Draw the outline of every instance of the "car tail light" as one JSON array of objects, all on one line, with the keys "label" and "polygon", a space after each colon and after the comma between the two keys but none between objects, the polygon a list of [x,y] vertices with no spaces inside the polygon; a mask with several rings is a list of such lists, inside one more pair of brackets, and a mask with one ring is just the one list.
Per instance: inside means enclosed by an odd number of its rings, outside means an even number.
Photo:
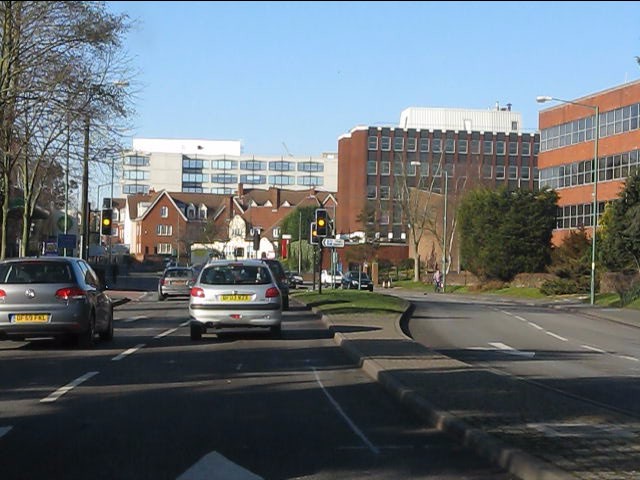
[{"label": "car tail light", "polygon": [[6,297],[6,292],[4,290],[0,289],[0,298],[3,299]]},{"label": "car tail light", "polygon": [[265,296],[267,298],[274,298],[279,296],[280,294],[279,290],[275,287],[271,287],[266,291]]},{"label": "car tail light", "polygon": [[199,287],[192,287],[190,291],[190,295],[194,297],[198,297],[203,298],[205,297],[205,294],[203,289]]},{"label": "car tail light", "polygon": [[55,296],[59,299],[63,300],[78,299],[82,299],[86,297],[86,292],[80,288],[76,287],[68,287],[57,290]]},{"label": "car tail light", "polygon": [[167,284],[167,280],[164,278],[163,278],[160,280],[160,284],[163,286]]}]

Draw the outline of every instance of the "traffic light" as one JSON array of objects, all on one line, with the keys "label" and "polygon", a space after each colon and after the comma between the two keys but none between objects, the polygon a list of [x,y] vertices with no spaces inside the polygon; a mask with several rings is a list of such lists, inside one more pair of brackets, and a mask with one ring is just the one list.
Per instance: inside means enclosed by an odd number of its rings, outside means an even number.
[{"label": "traffic light", "polygon": [[328,221],[327,210],[323,209],[315,209],[315,219],[317,230],[317,237],[327,237],[328,233]]},{"label": "traffic light", "polygon": [[112,235],[112,225],[113,209],[102,209],[101,224],[101,235]]},{"label": "traffic light", "polygon": [[316,222],[312,222],[310,225],[310,243],[314,245],[316,245],[319,243],[318,240],[317,230],[316,226]]}]

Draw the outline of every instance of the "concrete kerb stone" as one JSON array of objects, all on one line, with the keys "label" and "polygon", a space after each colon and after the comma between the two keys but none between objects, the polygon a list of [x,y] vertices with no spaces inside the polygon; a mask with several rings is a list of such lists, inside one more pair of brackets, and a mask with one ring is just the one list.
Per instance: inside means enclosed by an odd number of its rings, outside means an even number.
[{"label": "concrete kerb stone", "polygon": [[[494,437],[478,429],[471,427],[459,418],[447,412],[438,409],[422,396],[393,376],[392,372],[387,372],[382,365],[373,358],[367,356],[344,334],[335,330],[330,316],[322,314],[321,319],[333,334],[334,341],[373,379],[404,405],[437,429],[458,441],[484,458],[524,480],[570,480],[576,478],[567,472],[522,451],[508,446]],[[408,321],[415,307],[410,303],[405,312],[394,319],[395,332],[405,340],[413,341],[404,332],[401,325]],[[320,313],[313,308],[314,313]]]}]

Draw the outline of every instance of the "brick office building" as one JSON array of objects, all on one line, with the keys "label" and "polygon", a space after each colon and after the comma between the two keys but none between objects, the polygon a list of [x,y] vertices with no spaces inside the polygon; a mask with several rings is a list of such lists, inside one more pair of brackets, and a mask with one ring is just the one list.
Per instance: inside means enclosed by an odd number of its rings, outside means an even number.
[{"label": "brick office building", "polygon": [[[537,156],[539,144],[539,134],[523,132],[521,115],[506,108],[497,107],[491,110],[478,110],[431,108],[408,108],[402,112],[399,126],[378,127],[372,126],[356,127],[338,139],[338,194],[339,204],[337,214],[338,233],[347,234],[367,230],[357,218],[369,203],[376,211],[376,234],[389,243],[406,246],[406,256],[414,257],[407,221],[393,193],[400,183],[430,188],[437,196],[445,193],[443,178],[446,173],[447,197],[449,201],[471,187],[482,184],[494,188],[503,185],[510,189],[525,188],[534,190],[538,188]],[[442,257],[441,243],[432,235],[426,235],[419,246],[421,259]],[[460,263],[455,245],[452,252],[452,269],[460,269]],[[435,227],[442,231],[442,212],[435,212],[441,224]],[[447,223],[449,232],[453,231],[450,223],[454,217],[451,211]],[[444,202],[441,198],[436,204],[441,210]]]},{"label": "brick office building", "polygon": [[583,225],[590,234],[593,226],[593,195],[594,189],[593,170],[595,128],[593,107],[599,107],[598,178],[597,186],[598,218],[602,215],[606,202],[616,199],[627,177],[636,170],[640,164],[638,149],[640,142],[640,81],[635,81],[570,101],[575,103],[561,103],[539,112],[540,144],[541,149],[539,157],[540,187],[547,186],[556,190],[559,195],[557,225],[553,238],[554,244],[560,244],[571,230]]}]

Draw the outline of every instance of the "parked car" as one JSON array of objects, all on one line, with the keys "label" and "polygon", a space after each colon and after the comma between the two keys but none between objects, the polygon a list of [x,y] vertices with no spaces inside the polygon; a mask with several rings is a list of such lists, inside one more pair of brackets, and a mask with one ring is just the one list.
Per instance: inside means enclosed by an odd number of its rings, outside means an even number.
[{"label": "parked car", "polygon": [[302,286],[304,282],[302,275],[301,275],[297,272],[285,271],[286,276],[288,280],[288,284],[290,288],[296,289],[298,286]]},{"label": "parked car", "polygon": [[190,295],[190,290],[195,281],[196,273],[194,269],[189,267],[174,267],[165,268],[160,278],[158,284],[158,300],[162,301],[166,298],[171,296],[176,297],[182,296],[187,297]]},{"label": "parked car", "polygon": [[336,287],[340,287],[342,280],[342,275],[340,272],[336,272],[333,274],[327,270],[323,269],[320,276],[320,281],[323,286],[328,286],[332,285]]},{"label": "parked car", "polygon": [[83,348],[93,347],[96,334],[104,341],[112,340],[114,334],[113,321],[113,303],[104,286],[93,269],[84,260],[73,257],[52,257],[10,259],[0,262],[0,339],[21,340],[36,337],[57,337],[70,336]]},{"label": "parked car", "polygon": [[367,273],[363,272],[355,271],[348,271],[342,275],[342,289],[353,289],[366,290],[373,291],[373,283]]},{"label": "parked car", "polygon": [[289,310],[289,291],[290,289],[288,279],[283,266],[282,266],[281,262],[275,259],[260,259],[267,264],[274,274],[278,285],[282,293],[283,301],[283,310]]},{"label": "parked car", "polygon": [[270,329],[273,335],[279,335],[281,331],[283,297],[273,272],[264,261],[254,260],[214,260],[204,267],[190,293],[189,307],[191,340],[200,340],[208,329],[261,327]]}]

